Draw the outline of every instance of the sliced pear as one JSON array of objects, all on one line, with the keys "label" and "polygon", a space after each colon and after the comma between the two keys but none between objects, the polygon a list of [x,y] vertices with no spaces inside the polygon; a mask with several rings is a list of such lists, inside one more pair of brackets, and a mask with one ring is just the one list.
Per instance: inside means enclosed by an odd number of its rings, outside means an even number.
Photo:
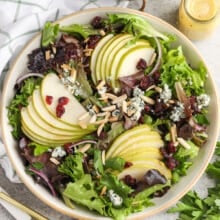
[{"label": "sliced pear", "polygon": [[[65,106],[65,111],[61,117],[59,117],[60,120],[65,123],[73,126],[77,125],[79,121],[78,121],[81,116],[86,114],[87,112],[83,106],[79,102],[68,90],[62,83],[58,76],[54,73],[50,73],[46,75],[42,81],[40,89],[41,93],[41,95],[44,105],[49,112],[54,116],[58,118],[56,115],[56,109],[58,102],[59,98],[64,97],[68,97],[69,101]],[[47,96],[52,96],[53,100],[51,104],[47,104],[46,99]],[[90,117],[88,117],[87,120],[90,120]]]},{"label": "sliced pear", "polygon": [[117,54],[115,54],[114,58],[111,64],[110,74],[111,78],[110,77],[112,87],[115,88],[119,87],[118,83],[118,79],[119,77],[128,76],[134,74],[138,71],[136,67],[138,62],[141,58],[145,60],[148,63],[154,51],[154,49],[149,45],[148,41],[140,40],[135,43],[129,47],[125,47],[120,50]]},{"label": "sliced pear", "polygon": [[102,48],[114,35],[112,34],[108,34],[110,35],[107,35],[100,40],[95,48],[92,53],[90,63],[90,67],[92,79],[95,85],[96,83],[97,85],[96,72],[96,64],[97,58]]},{"label": "sliced pear", "polygon": [[101,75],[101,79],[108,81],[111,76],[110,73],[110,67],[112,63],[112,61],[117,53],[128,44],[128,42],[132,40],[133,38],[133,36],[128,34],[124,34],[120,35],[116,35],[112,41],[110,45],[108,45],[107,49],[106,47],[101,60],[101,65],[96,68],[99,68]]},{"label": "sliced pear", "polygon": [[35,110],[34,106],[33,105],[32,101],[30,101],[26,109],[31,119],[36,124],[41,127],[41,128],[51,132],[52,133],[60,135],[65,135],[72,136],[74,134],[74,130],[77,131],[82,129],[71,128],[73,129],[71,130],[64,130],[56,127],[53,123],[49,123],[49,122],[44,120],[39,116]]},{"label": "sliced pear", "polygon": [[162,156],[159,149],[158,148],[150,147],[147,148],[147,150],[145,146],[144,147],[136,149],[132,150],[134,151],[129,150],[129,152],[122,152],[117,155],[125,160],[132,162],[132,161],[137,160],[147,160],[151,158],[160,159],[158,160],[162,159]]},{"label": "sliced pear", "polygon": [[[123,151],[126,147],[124,147],[130,144],[128,143],[134,139],[137,141],[133,143],[138,143],[138,139],[146,140],[147,143],[147,132],[151,131],[151,129],[151,127],[147,125],[140,125],[126,131],[122,134],[116,138],[116,139],[110,147],[106,154],[106,157],[107,159],[113,156],[113,155],[116,156],[119,152]],[[153,131],[152,130],[153,134],[155,134],[155,131]],[[129,152],[129,149],[126,150]],[[161,144],[162,144],[161,140],[160,143]],[[157,135],[156,135],[157,137],[159,136]]]},{"label": "sliced pear", "polygon": [[148,170],[155,169],[157,170],[168,179],[171,179],[171,171],[166,167],[162,161],[155,159],[148,159],[150,160],[142,161],[133,161],[132,163],[133,165],[128,168],[124,169],[121,173],[118,174],[118,178],[121,179],[123,179],[126,175],[130,175],[140,181]]}]

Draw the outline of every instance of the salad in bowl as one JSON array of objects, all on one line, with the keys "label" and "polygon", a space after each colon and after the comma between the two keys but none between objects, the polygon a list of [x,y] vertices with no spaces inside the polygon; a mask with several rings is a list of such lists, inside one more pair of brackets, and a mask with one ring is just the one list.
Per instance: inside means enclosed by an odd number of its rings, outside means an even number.
[{"label": "salad in bowl", "polygon": [[[66,24],[47,22],[42,31],[38,46],[31,47],[26,54],[26,71],[19,74],[14,84],[15,93],[8,102],[6,112],[11,129],[11,134],[17,145],[16,151],[22,160],[24,172],[29,175],[32,180],[48,192],[71,210],[81,209],[85,212],[92,213],[94,219],[109,217],[115,219],[124,219],[156,205],[158,200],[162,201],[188,174],[191,167],[196,166],[199,154],[204,154],[204,149],[210,141],[210,128],[213,123],[210,119],[210,104],[213,100],[208,88],[210,81],[207,69],[202,60],[192,65],[188,60],[183,47],[178,41],[176,35],[158,29],[140,14],[113,12],[103,13],[99,15],[92,14],[87,22],[81,24],[76,18]],[[209,151],[207,159],[210,159],[213,149]],[[76,213],[72,216],[85,217]],[[87,215],[86,219],[93,218]],[[212,141],[217,141],[214,136]]]}]

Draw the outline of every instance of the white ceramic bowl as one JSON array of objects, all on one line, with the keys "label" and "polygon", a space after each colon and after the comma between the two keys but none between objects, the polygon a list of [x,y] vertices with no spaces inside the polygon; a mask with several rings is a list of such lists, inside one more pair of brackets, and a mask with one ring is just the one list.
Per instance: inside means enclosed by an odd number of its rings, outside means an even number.
[{"label": "white ceramic bowl", "polygon": [[[40,34],[39,34],[31,40],[22,51],[15,61],[10,71],[7,75],[4,84],[1,103],[1,124],[3,140],[7,150],[7,153],[17,173],[23,182],[29,189],[34,194],[45,203],[63,214],[80,219],[92,219],[96,220],[101,219],[108,219],[95,214],[94,213],[79,207],[75,209],[70,209],[60,200],[54,197],[46,190],[41,186],[35,183],[31,177],[25,173],[25,168],[19,155],[17,149],[17,144],[11,134],[11,128],[8,123],[7,112],[7,107],[14,94],[13,87],[18,76],[25,72],[25,64],[27,61],[27,54],[32,50],[36,48],[40,45]],[[141,212],[130,215],[127,219],[138,219],[154,215],[168,208],[180,199],[197,182],[205,170],[213,154],[219,131],[219,109],[218,97],[215,85],[210,72],[208,72],[209,77],[206,87],[208,93],[211,97],[211,101],[208,116],[211,123],[208,130],[209,138],[206,144],[200,151],[198,156],[189,170],[186,176],[182,178],[180,182],[172,187],[164,197],[153,200],[157,205],[147,208]],[[83,11],[69,15],[58,21],[61,25],[67,25],[73,23],[89,23],[93,17],[99,15],[101,16],[107,13],[117,13],[119,12],[136,14],[145,18],[157,29],[177,36],[177,44],[181,44],[184,52],[190,64],[195,68],[201,60],[204,64],[205,62],[199,53],[193,45],[188,39],[172,26],[161,20],[145,13],[129,9],[109,8],[100,8],[98,9],[92,9]]]}]

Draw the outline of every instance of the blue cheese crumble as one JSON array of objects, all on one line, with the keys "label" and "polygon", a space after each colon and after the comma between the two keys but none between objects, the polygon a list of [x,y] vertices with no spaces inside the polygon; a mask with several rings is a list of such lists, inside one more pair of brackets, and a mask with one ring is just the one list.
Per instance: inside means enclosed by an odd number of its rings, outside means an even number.
[{"label": "blue cheese crumble", "polygon": [[169,88],[167,84],[164,84],[164,87],[161,93],[160,94],[160,99],[164,101],[164,103],[166,103],[171,99],[172,95],[171,89]]},{"label": "blue cheese crumble", "polygon": [[52,152],[51,156],[54,157],[62,157],[66,156],[66,151],[60,146],[59,146],[55,148]]},{"label": "blue cheese crumble", "polygon": [[120,206],[121,206],[123,202],[123,199],[116,193],[112,190],[109,190],[108,193],[109,198],[113,205],[113,206],[117,206],[115,207]]},{"label": "blue cheese crumble", "polygon": [[200,110],[203,108],[208,106],[210,102],[210,96],[209,96],[206,94],[201,94],[201,95],[197,97],[197,101],[198,107]]},{"label": "blue cheese crumble", "polygon": [[175,122],[181,121],[180,120],[180,119],[185,117],[184,111],[184,107],[183,103],[179,102],[178,101],[176,107],[175,105],[172,111],[171,112],[170,119]]}]

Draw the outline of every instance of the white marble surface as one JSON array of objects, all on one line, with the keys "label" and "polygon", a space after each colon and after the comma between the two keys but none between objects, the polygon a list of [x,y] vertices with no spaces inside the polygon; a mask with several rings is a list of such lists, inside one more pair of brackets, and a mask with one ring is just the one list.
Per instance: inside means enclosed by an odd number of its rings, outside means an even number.
[{"label": "white marble surface", "polygon": [[[0,185],[3,186],[6,191],[16,199],[25,204],[38,211],[47,217],[52,220],[70,220],[71,218],[62,215],[44,204],[30,193],[28,189],[22,184],[11,183],[5,176],[3,171],[0,167]],[[211,71],[219,89],[220,87],[220,77],[218,76],[220,73],[220,25],[212,36],[206,40],[198,42],[194,42],[196,46],[201,53],[209,67]],[[147,12],[163,19],[172,25],[177,26],[177,10],[180,4],[180,0],[162,0],[147,0],[147,6],[145,10]],[[199,181],[194,188],[199,191],[202,196],[205,196],[207,187],[211,186],[212,182],[209,181],[205,175],[199,180]],[[178,217],[175,215],[169,215],[164,212],[155,216],[147,219],[150,220],[174,220]],[[15,219],[11,216],[0,205],[0,220],[12,220]],[[129,7],[134,8],[139,8],[138,2],[140,1],[135,2],[131,0]]]}]

